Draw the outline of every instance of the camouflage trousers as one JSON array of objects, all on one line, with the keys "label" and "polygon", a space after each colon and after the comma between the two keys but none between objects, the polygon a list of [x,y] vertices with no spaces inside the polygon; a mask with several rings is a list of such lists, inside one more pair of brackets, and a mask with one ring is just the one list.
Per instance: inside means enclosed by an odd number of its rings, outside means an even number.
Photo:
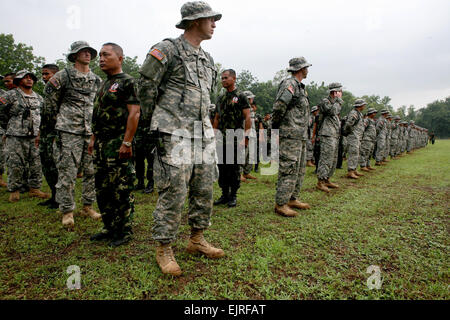
[{"label": "camouflage trousers", "polygon": [[349,135],[347,138],[348,152],[348,160],[347,164],[348,168],[348,171],[352,171],[357,169],[360,156],[360,151],[361,143],[358,138],[353,135]]},{"label": "camouflage trousers", "polygon": [[398,153],[398,141],[400,140],[396,139],[391,139],[390,144],[390,155],[391,157],[395,157]]},{"label": "camouflage trousers", "polygon": [[257,144],[256,148],[257,149],[251,152],[255,152],[256,150],[256,154],[252,155],[252,158],[254,158],[254,159],[250,159],[250,150],[248,146],[245,147],[245,163],[246,164],[242,165],[242,171],[244,175],[250,174],[252,170],[254,165],[257,165],[253,162],[257,162],[259,161],[258,156],[258,151],[259,153],[258,146]]},{"label": "camouflage trousers", "polygon": [[314,146],[310,138],[306,141],[307,143],[307,154],[306,159],[307,161],[311,161],[314,160]]},{"label": "camouflage trousers", "polygon": [[[6,161],[8,172],[8,191],[13,192],[20,190],[22,186],[28,186],[34,189],[40,189],[42,182],[42,178],[41,163],[39,157],[39,153],[38,149],[35,145],[35,137],[18,137],[8,136],[5,145]],[[24,172],[28,172],[28,181],[25,181],[24,176]]]},{"label": "camouflage trousers", "polygon": [[[149,138],[146,138],[139,136],[135,138],[135,162],[136,178],[140,181],[144,181],[145,176],[146,177],[150,184],[153,185],[153,169],[154,155],[152,152],[156,142]],[[147,160],[147,171],[145,175],[145,160]]]},{"label": "camouflage trousers", "polygon": [[376,153],[376,157],[375,155],[376,161],[376,162],[380,162],[385,158],[386,140],[384,136],[383,138],[380,134],[377,138]]},{"label": "camouflage trousers", "polygon": [[279,144],[279,152],[280,154],[277,187],[275,200],[277,205],[282,206],[286,204],[291,200],[296,200],[300,193],[306,171],[306,141],[302,140],[283,138],[280,137]]},{"label": "camouflage trousers", "polygon": [[3,139],[3,135],[0,135],[0,176],[3,175],[5,168],[5,160],[6,156],[5,151],[5,143]]},{"label": "camouflage trousers", "polygon": [[53,144],[56,134],[45,134],[41,132],[39,148],[40,158],[42,166],[42,171],[47,182],[47,183],[52,191],[52,195],[56,193],[56,185],[58,181],[58,173],[53,155]]},{"label": "camouflage trousers", "polygon": [[392,139],[388,138],[386,140],[384,154],[384,159],[385,159],[389,156],[390,152],[391,140]]},{"label": "camouflage trousers", "polygon": [[53,144],[54,158],[58,172],[58,181],[56,185],[56,200],[59,204],[59,210],[64,214],[75,210],[75,189],[77,173],[80,168],[83,174],[82,189],[82,199],[83,205],[91,205],[95,200],[95,180],[94,173],[93,158],[87,151],[90,140],[90,136],[84,136],[67,133],[59,131]]},{"label": "camouflage trousers", "polygon": [[407,152],[410,152],[412,149],[412,140],[411,138],[407,138],[406,141],[406,148]]},{"label": "camouflage trousers", "polygon": [[319,162],[317,168],[317,175],[319,180],[327,179],[331,178],[335,172],[337,161],[338,156],[339,138],[335,137],[325,136],[320,136],[320,155]]},{"label": "camouflage trousers", "polygon": [[119,159],[119,150],[122,144],[123,138],[106,141],[96,140],[95,145],[94,163],[95,173],[95,184],[97,201],[104,225],[104,230],[117,235],[123,235],[127,236],[132,234],[132,227],[131,225],[134,213],[134,197],[131,193],[134,188],[135,172],[132,159]]},{"label": "camouflage trousers", "polygon": [[359,163],[361,168],[370,166],[370,156],[372,155],[374,147],[374,142],[372,141],[365,140],[361,141]]},{"label": "camouflage trousers", "polygon": [[[176,141],[178,137],[167,134],[162,134],[158,146],[154,163],[154,176],[159,195],[156,207],[153,213],[154,220],[153,235],[154,240],[164,243],[170,243],[175,239],[179,227],[186,198],[188,198],[188,222],[191,227],[198,229],[205,229],[209,227],[213,203],[213,184],[218,176],[217,166],[214,161],[205,163],[205,159],[199,162],[193,157],[198,157],[198,153],[194,153],[194,139],[185,139],[191,142],[189,147],[185,148],[184,160],[179,158],[180,142]],[[199,140],[201,146],[200,151],[215,156],[215,145],[214,140]]]}]

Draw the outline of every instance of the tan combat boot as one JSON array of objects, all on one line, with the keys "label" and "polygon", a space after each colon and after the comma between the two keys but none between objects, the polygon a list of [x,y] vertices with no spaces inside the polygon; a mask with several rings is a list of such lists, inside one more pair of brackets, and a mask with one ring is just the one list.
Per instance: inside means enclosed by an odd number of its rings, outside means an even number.
[{"label": "tan combat boot", "polygon": [[2,176],[0,174],[0,187],[7,187],[7,183],[4,181]]},{"label": "tan combat boot", "polygon": [[331,180],[327,179],[325,181],[325,186],[329,188],[338,189],[339,187],[340,186],[336,184],[329,181]]},{"label": "tan combat boot", "polygon": [[42,199],[49,199],[51,195],[47,193],[42,192],[41,190],[37,189],[30,188],[30,189],[29,193],[30,197],[34,197]]},{"label": "tan combat boot", "polygon": [[330,191],[328,187],[326,185],[326,180],[320,180],[319,178],[316,188],[322,191],[329,193]]},{"label": "tan combat boot", "polygon": [[369,169],[371,171],[376,171],[377,169],[370,166],[368,166],[367,169]]},{"label": "tan combat boot", "polygon": [[246,179],[254,180],[257,180],[258,178],[253,176],[250,174],[246,174],[242,176]]},{"label": "tan combat boot", "polygon": [[294,217],[298,216],[298,212],[295,211],[290,208],[287,204],[282,206],[280,206],[276,204],[275,207],[275,213],[285,217]]},{"label": "tan combat boot", "polygon": [[182,272],[181,269],[176,261],[170,244],[162,244],[160,242],[156,248],[156,260],[161,270],[164,274],[168,274],[174,276],[180,276]]},{"label": "tan combat boot", "polygon": [[306,210],[311,208],[309,204],[307,203],[303,203],[297,200],[291,200],[288,202],[288,206],[292,208],[298,208],[296,209]]},{"label": "tan combat boot", "polygon": [[85,216],[89,216],[93,219],[96,220],[100,220],[102,216],[100,214],[93,210],[91,205],[84,205],[82,210],[80,211],[80,215]]},{"label": "tan combat boot", "polygon": [[308,159],[306,166],[309,167],[315,167],[315,166],[310,159],[309,161]]},{"label": "tan combat boot", "polygon": [[73,230],[74,228],[74,223],[73,212],[69,212],[64,214],[63,213],[62,221],[63,227],[69,230]]},{"label": "tan combat boot", "polygon": [[348,173],[346,177],[352,179],[359,179],[359,178],[355,173],[355,171],[351,170],[352,171],[348,171]]},{"label": "tan combat boot", "polygon": [[197,229],[191,229],[191,236],[189,240],[188,245],[186,249],[189,253],[201,253],[209,258],[214,259],[223,257],[225,254],[223,250],[218,248],[214,247],[205,240],[203,234],[203,230]]},{"label": "tan combat boot", "polygon": [[11,203],[18,202],[20,199],[20,193],[19,191],[15,191],[10,193],[9,202],[13,202]]},{"label": "tan combat boot", "polygon": [[360,174],[357,170],[353,170],[353,171],[355,175],[360,177],[365,175],[361,173]]},{"label": "tan combat boot", "polygon": [[361,171],[370,172],[370,170],[366,167],[361,167]]},{"label": "tan combat boot", "polygon": [[375,166],[382,166],[382,163],[381,162],[377,162],[376,161]]},{"label": "tan combat boot", "polygon": [[242,182],[247,182],[247,180],[241,173],[240,180]]}]

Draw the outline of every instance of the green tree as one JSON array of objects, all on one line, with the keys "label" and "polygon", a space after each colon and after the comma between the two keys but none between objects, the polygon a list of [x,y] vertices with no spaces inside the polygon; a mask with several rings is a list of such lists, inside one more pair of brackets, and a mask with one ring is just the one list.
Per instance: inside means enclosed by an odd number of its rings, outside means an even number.
[{"label": "green tree", "polygon": [[427,107],[420,109],[417,113],[417,119],[414,121],[417,125],[428,129],[429,133],[434,132],[437,137],[442,138],[450,138],[450,97],[445,98],[447,99],[441,100],[437,100],[427,105]]}]

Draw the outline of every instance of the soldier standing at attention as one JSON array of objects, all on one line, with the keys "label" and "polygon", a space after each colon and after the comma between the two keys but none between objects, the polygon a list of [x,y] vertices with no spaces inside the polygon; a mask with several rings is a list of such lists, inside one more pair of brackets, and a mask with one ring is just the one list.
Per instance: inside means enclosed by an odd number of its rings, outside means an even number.
[{"label": "soldier standing at attention", "polygon": [[376,141],[376,133],[375,122],[374,118],[377,114],[377,110],[373,108],[369,108],[366,116],[368,117],[364,119],[364,132],[361,143],[360,152],[360,163],[361,171],[369,172],[377,169],[370,167],[370,157],[373,153],[374,146]]},{"label": "soldier standing at attention", "polygon": [[382,109],[384,110],[381,110],[381,117],[378,118],[376,125],[377,138],[376,145],[376,154],[375,156],[376,162],[375,166],[379,166],[383,165],[383,160],[386,147],[387,124],[387,120],[386,119],[389,113],[386,109]]},{"label": "soldier standing at attention", "polygon": [[[42,172],[41,163],[39,158],[38,139],[40,120],[40,111],[42,107],[43,99],[41,96],[33,91],[33,85],[37,82],[37,78],[31,71],[23,70],[18,72],[14,79],[14,83],[17,87],[0,96],[0,120],[1,125],[6,131],[6,142],[5,149],[8,172],[8,190],[10,193],[9,202],[16,202],[20,200],[20,190],[23,185],[27,183],[30,187],[29,193],[31,197],[37,197],[43,199],[47,199],[51,196],[39,190],[42,183]],[[24,181],[24,172],[28,170],[28,181]]]},{"label": "soldier standing at attention", "polygon": [[279,86],[275,102],[273,108],[273,116],[272,129],[279,129],[279,152],[280,152],[278,177],[275,205],[275,213],[287,217],[294,217],[299,214],[291,208],[302,209],[310,209],[309,204],[300,202],[297,198],[299,196],[306,170],[306,141],[308,138],[308,129],[310,114],[309,100],[307,94],[305,85],[301,81],[307,78],[308,72],[308,68],[312,65],[303,57],[290,59],[288,71],[292,76],[282,81]]},{"label": "soldier standing at attention", "polygon": [[[42,206],[47,206],[51,209],[57,209],[59,206],[56,200],[56,185],[58,181],[58,174],[53,154],[53,142],[56,138],[55,125],[57,120],[51,117],[52,113],[48,111],[44,102],[41,112],[41,119],[39,137],[39,150],[43,173],[51,190],[51,198],[48,200],[39,204]],[[59,66],[52,64],[47,64],[42,67],[42,78],[45,84],[59,71]]]},{"label": "soldier standing at attention", "polygon": [[[3,177],[5,165],[4,144],[4,141],[5,131],[0,125],[0,187],[7,187],[7,183],[3,180]],[[0,96],[7,92],[2,89],[0,89]],[[3,80],[4,77],[0,75],[0,80]]]},{"label": "soldier standing at attention", "polygon": [[[251,129],[250,136],[254,139],[258,138],[258,134],[260,127],[260,122],[258,116],[256,112],[257,108],[256,104],[254,102],[255,95],[250,91],[243,91],[244,95],[247,97],[250,107]],[[250,147],[248,144],[245,149],[245,154],[246,156],[245,161],[245,165],[243,165],[243,177],[246,181],[248,179],[251,180],[256,180],[257,178],[251,175],[251,172],[253,167],[253,163],[250,163]],[[257,144],[257,140],[255,141],[256,145],[256,158],[257,158],[258,151]],[[258,161],[255,166],[257,168]],[[253,159],[257,161],[258,159]],[[261,126],[262,129],[262,123]]]},{"label": "soldier standing at attention", "polygon": [[339,141],[341,126],[340,114],[343,102],[342,97],[342,85],[339,83],[331,83],[329,86],[329,96],[323,99],[319,106],[320,114],[319,126],[320,154],[319,163],[317,169],[318,182],[317,189],[326,192],[330,192],[329,188],[338,188],[338,184],[331,183],[329,179],[333,176],[336,168],[338,155]]},{"label": "soldier standing at attention", "polygon": [[136,93],[134,78],[122,72],[122,63],[124,58],[123,49],[115,43],[105,43],[102,48],[99,55],[100,59],[100,68],[107,74],[107,78],[98,91],[94,105],[92,124],[93,132],[89,149],[90,153],[94,149],[95,178],[97,201],[105,228],[101,232],[91,237],[93,241],[109,240],[111,248],[127,243],[131,239],[132,231],[131,222],[134,211],[134,198],[131,194],[134,187],[135,172],[132,160],[132,142],[139,122],[140,108]]},{"label": "soldier standing at attention", "polygon": [[315,167],[314,158],[314,148],[315,140],[317,136],[317,123],[316,119],[319,112],[318,106],[313,106],[311,109],[311,116],[309,122],[308,130],[307,151],[307,166],[310,167]]},{"label": "soldier standing at attention", "polygon": [[[230,69],[223,71],[221,77],[223,86],[227,92],[219,96],[217,100],[216,113],[214,120],[213,127],[220,130],[223,138],[222,145],[223,163],[218,165],[219,171],[219,185],[222,191],[222,196],[213,205],[227,204],[230,207],[235,207],[237,203],[237,192],[240,187],[240,172],[241,164],[238,164],[238,145],[240,142],[234,135],[236,129],[243,129],[244,122],[246,132],[251,129],[251,124],[250,105],[246,95],[235,87],[236,75],[235,70]],[[234,137],[230,141],[226,131],[230,130]],[[229,160],[227,155],[231,150],[235,156]],[[244,144],[248,145],[247,138]],[[229,163],[231,159],[232,163]]]},{"label": "soldier standing at attention", "polygon": [[351,179],[357,179],[361,176],[363,176],[363,174],[357,172],[356,169],[357,169],[360,155],[360,150],[361,142],[364,132],[364,121],[363,116],[361,112],[366,107],[366,102],[362,99],[357,99],[354,104],[354,108],[350,112],[347,117],[347,119],[344,126],[344,130],[347,134],[348,148],[348,172],[347,177]]},{"label": "soldier standing at attention", "polygon": [[[157,152],[154,167],[155,181],[159,195],[154,214],[153,239],[158,242],[156,250],[156,260],[163,273],[177,276],[181,275],[181,270],[175,259],[171,246],[176,237],[186,197],[189,197],[188,221],[191,228],[191,234],[187,248],[189,253],[201,253],[210,258],[219,258],[225,255],[223,250],[215,248],[204,239],[203,233],[210,225],[213,201],[213,184],[217,177],[215,161],[203,158],[201,163],[192,160],[194,152],[192,147],[187,156],[192,161],[180,161],[176,150],[181,139],[196,143],[200,142],[202,151],[210,158],[215,156],[215,138],[208,112],[211,103],[210,96],[216,77],[216,71],[213,58],[200,47],[201,42],[212,38],[216,21],[221,19],[221,14],[213,11],[207,3],[199,1],[185,3],[181,9],[182,20],[175,27],[184,30],[184,34],[175,39],[167,39],[153,46],[146,58],[140,70],[141,77],[138,84],[138,94],[144,118],[152,117],[150,130],[158,136]],[[194,139],[194,125],[203,129]]]},{"label": "soldier standing at attention", "polygon": [[86,41],[76,41],[72,45],[67,59],[75,65],[66,68],[55,74],[45,86],[46,100],[46,107],[56,120],[56,137],[53,147],[54,156],[58,171],[58,182],[56,186],[56,200],[63,216],[62,223],[65,228],[73,229],[74,225],[73,211],[75,210],[75,187],[77,172],[81,168],[83,174],[82,191],[83,208],[80,215],[89,216],[95,220],[101,219],[101,215],[93,210],[92,205],[95,201],[95,188],[93,158],[87,151],[92,133],[92,120],[93,104],[96,92],[102,80],[89,69],[89,64],[97,55],[97,51],[89,46]]}]

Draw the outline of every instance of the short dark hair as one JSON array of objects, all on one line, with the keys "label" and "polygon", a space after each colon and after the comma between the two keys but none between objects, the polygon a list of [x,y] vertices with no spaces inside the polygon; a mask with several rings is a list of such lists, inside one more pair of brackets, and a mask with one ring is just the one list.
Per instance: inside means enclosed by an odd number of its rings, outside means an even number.
[{"label": "short dark hair", "polygon": [[223,73],[228,72],[231,76],[236,77],[236,73],[235,70],[231,69],[227,69],[223,71],[222,74],[225,74]]},{"label": "short dark hair", "polygon": [[5,78],[9,76],[13,77],[14,79],[16,77],[16,73],[12,72],[8,73],[4,75]]},{"label": "short dark hair", "polygon": [[46,64],[41,68],[44,69],[48,69],[52,71],[54,73],[58,72],[59,71],[59,67],[55,64]]},{"label": "short dark hair", "polygon": [[114,52],[116,53],[118,57],[123,57],[124,55],[124,53],[122,47],[115,43],[109,42],[102,45],[105,46],[110,46],[112,47]]}]

